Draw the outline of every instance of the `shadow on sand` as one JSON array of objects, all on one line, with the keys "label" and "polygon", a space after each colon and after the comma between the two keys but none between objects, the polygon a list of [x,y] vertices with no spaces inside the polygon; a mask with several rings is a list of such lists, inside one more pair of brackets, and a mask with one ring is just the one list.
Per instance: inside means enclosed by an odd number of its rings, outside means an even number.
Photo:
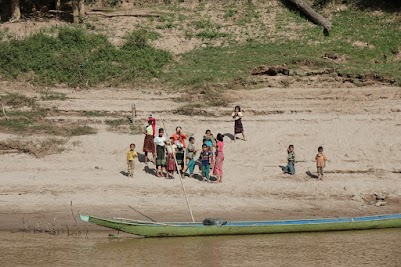
[{"label": "shadow on sand", "polygon": [[318,176],[314,174],[309,171],[306,172],[306,173],[309,177],[314,179],[318,179]]}]

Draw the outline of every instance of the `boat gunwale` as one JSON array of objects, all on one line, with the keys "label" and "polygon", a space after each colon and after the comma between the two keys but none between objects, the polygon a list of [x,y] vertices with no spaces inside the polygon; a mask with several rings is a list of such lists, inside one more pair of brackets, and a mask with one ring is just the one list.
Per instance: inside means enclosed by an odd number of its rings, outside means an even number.
[{"label": "boat gunwale", "polygon": [[247,227],[270,226],[279,225],[283,226],[288,225],[313,225],[324,224],[343,223],[381,221],[392,220],[397,219],[401,219],[401,214],[391,214],[387,215],[379,215],[356,217],[328,218],[309,219],[293,220],[260,221],[236,221],[230,222],[224,225],[204,225],[200,222],[160,222],[162,223],[147,221],[132,220],[121,218],[109,219],[105,219],[94,216],[89,216],[91,217],[100,220],[116,223],[134,226],[161,227],[209,227],[213,226],[222,227]]}]

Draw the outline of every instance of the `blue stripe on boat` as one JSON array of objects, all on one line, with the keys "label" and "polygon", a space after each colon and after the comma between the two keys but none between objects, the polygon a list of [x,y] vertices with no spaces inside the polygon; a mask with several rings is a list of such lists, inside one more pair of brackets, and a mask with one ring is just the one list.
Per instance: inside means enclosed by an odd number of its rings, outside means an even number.
[{"label": "blue stripe on boat", "polygon": [[[318,224],[324,224],[344,222],[344,223],[349,222],[377,221],[381,220],[396,219],[401,218],[401,214],[393,214],[391,215],[384,215],[370,216],[350,218],[338,218],[316,219],[289,220],[273,221],[253,221],[231,222],[227,222],[227,224],[221,227],[228,226],[253,226],[276,225],[295,225]],[[169,222],[164,223],[168,225],[179,226],[205,226],[201,223],[189,223]],[[149,224],[149,226],[154,226],[156,227],[161,225],[153,224]],[[137,224],[136,222],[132,224]]]}]

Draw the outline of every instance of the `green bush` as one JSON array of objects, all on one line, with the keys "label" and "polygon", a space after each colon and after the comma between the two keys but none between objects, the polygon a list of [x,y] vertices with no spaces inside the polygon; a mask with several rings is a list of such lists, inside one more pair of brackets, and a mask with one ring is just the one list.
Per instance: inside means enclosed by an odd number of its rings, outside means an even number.
[{"label": "green bush", "polygon": [[9,78],[15,78],[26,72],[34,72],[34,81],[41,84],[48,84],[65,83],[71,86],[91,86],[101,83],[112,84],[129,83],[141,78],[157,77],[161,73],[164,66],[171,61],[171,54],[160,49],[156,49],[149,45],[148,41],[157,38],[157,34],[143,30],[135,31],[126,36],[126,44],[121,48],[116,48],[102,35],[89,33],[80,28],[65,27],[60,29],[57,36],[49,36],[43,33],[39,33],[22,40],[13,40],[6,42],[0,42],[0,73]]}]

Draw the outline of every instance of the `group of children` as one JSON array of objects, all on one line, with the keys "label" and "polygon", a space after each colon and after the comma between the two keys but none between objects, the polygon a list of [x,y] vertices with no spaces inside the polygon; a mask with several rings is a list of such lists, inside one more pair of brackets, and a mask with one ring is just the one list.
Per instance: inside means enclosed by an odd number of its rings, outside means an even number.
[{"label": "group of children", "polygon": [[[150,115],[148,119],[148,124],[144,129],[143,133],[145,134],[143,149],[145,156],[145,164],[148,165],[148,153],[152,153],[153,157],[153,161],[156,166],[156,176],[169,178],[174,177],[174,173],[178,172],[183,178],[186,173],[193,177],[196,162],[197,150],[195,146],[195,138],[190,136],[188,145],[186,144],[187,136],[182,131],[182,127],[177,127],[175,132],[168,140],[165,136],[165,132],[163,128],[158,129],[158,135],[156,135],[156,120]],[[199,157],[199,165],[202,175],[202,180],[209,181],[211,175],[210,170],[212,170],[217,182],[222,182],[224,155],[224,135],[219,133],[215,138],[209,129],[203,136],[202,148]],[[234,122],[234,142],[237,134],[242,134],[243,141],[245,138],[242,120],[243,115],[240,106],[236,106],[232,114]],[[287,166],[281,168],[283,172],[291,175],[295,174],[295,166],[296,160],[293,144],[288,147]],[[323,170],[326,164],[327,159],[323,152],[323,147],[318,147],[318,153],[315,158],[317,166],[317,179],[322,180],[324,175]],[[134,161],[138,155],[135,151],[135,144],[130,144],[130,150],[127,152],[128,176],[133,177]]]},{"label": "group of children", "polygon": [[[318,152],[315,158],[317,170],[317,176],[318,180],[323,180],[323,176],[324,174],[323,169],[325,168],[327,160],[327,158],[324,154],[322,145],[318,148]],[[291,175],[295,174],[295,164],[296,160],[295,156],[294,147],[293,145],[290,145],[287,150],[287,155],[288,153],[287,160],[287,166],[282,167],[283,173],[286,173]]]},{"label": "group of children", "polygon": [[[160,128],[157,136],[153,136],[155,120],[148,120],[148,124],[144,129],[145,136],[143,150],[145,157],[145,164],[148,165],[148,153],[152,153],[154,163],[156,167],[156,177],[173,178],[176,171],[184,178],[186,173],[191,177],[193,177],[196,164],[196,158],[198,150],[195,145],[195,137],[188,138],[182,131],[182,127],[177,127],[175,133],[167,140],[164,129]],[[199,166],[202,176],[202,180],[210,182],[211,170],[213,170],[213,175],[215,175],[217,183],[221,183],[223,175],[224,150],[224,135],[219,133],[215,139],[213,135],[208,129],[203,137],[203,142],[199,157]],[[135,151],[135,144],[131,144],[130,149],[127,153],[128,176],[133,177],[134,161],[138,155]],[[188,139],[188,144],[185,143]]]}]

